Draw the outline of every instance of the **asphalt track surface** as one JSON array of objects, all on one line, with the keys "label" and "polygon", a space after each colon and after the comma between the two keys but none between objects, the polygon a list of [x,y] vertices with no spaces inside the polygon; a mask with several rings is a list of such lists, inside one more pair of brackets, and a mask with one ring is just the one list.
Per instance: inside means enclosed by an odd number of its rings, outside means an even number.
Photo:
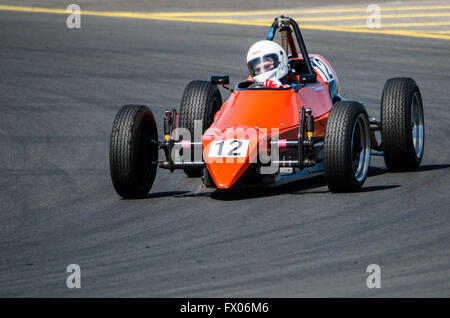
[{"label": "asphalt track surface", "polygon": [[[450,296],[449,119],[450,82],[449,41],[429,39],[307,30],[304,36],[310,52],[323,54],[338,72],[345,97],[363,100],[370,114],[378,117],[382,86],[389,77],[406,76],[415,78],[421,90],[425,106],[426,136],[425,155],[420,169],[413,173],[387,173],[382,158],[373,158],[370,174],[361,192],[350,194],[331,194],[322,178],[269,190],[218,192],[202,189],[200,180],[185,177],[182,172],[159,171],[149,197],[141,200],[121,200],[114,191],[109,176],[108,146],[113,117],[123,104],[148,104],[155,113],[161,134],[163,110],[179,105],[184,87],[192,79],[208,79],[211,74],[229,74],[233,82],[246,77],[245,56],[250,45],[265,36],[267,29],[262,27],[90,17],[83,17],[81,30],[66,29],[64,15],[0,12],[0,297],[83,297],[106,296],[183,297],[341,297]],[[66,268],[70,263],[81,266],[81,289],[68,289]],[[370,263],[381,266],[381,289],[368,289],[366,268]]]}]

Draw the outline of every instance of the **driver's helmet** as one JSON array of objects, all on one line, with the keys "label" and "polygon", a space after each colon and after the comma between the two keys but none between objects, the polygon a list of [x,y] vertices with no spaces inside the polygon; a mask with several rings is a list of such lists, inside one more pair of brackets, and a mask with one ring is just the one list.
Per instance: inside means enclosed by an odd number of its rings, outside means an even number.
[{"label": "driver's helmet", "polygon": [[266,40],[262,40],[252,45],[247,54],[247,64],[251,75],[255,82],[263,82],[267,79],[275,80],[279,80],[288,73],[288,58],[286,53],[280,45],[272,41]]}]

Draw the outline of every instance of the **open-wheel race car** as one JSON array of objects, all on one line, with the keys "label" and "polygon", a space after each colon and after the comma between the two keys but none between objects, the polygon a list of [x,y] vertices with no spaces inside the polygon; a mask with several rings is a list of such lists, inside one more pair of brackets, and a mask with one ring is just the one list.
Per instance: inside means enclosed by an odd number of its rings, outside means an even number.
[{"label": "open-wheel race car", "polygon": [[[253,73],[245,80],[237,83],[233,89],[228,88],[229,76],[212,76],[210,81],[193,81],[188,84],[184,92],[179,113],[175,109],[166,111],[164,121],[164,138],[158,140],[158,131],[152,111],[144,105],[126,105],[121,108],[114,120],[110,143],[110,168],[113,185],[117,193],[123,198],[137,198],[147,196],[153,184],[158,167],[171,170],[181,169],[190,177],[201,177],[204,186],[220,189],[250,186],[275,186],[323,174],[331,192],[349,192],[359,190],[367,177],[371,155],[382,155],[389,171],[413,171],[421,164],[424,148],[424,125],[423,106],[420,91],[415,81],[410,78],[394,78],[387,81],[382,92],[380,121],[369,116],[361,102],[345,99],[340,94],[338,77],[328,61],[320,55],[308,53],[298,25],[292,18],[281,16],[275,19],[269,31],[266,41],[273,41],[276,31],[280,34],[281,46],[286,54],[290,84],[270,89],[257,80]],[[219,86],[231,91],[230,96],[223,104]],[[164,154],[163,160],[159,160],[160,149]],[[249,64],[250,69],[260,67]]]}]

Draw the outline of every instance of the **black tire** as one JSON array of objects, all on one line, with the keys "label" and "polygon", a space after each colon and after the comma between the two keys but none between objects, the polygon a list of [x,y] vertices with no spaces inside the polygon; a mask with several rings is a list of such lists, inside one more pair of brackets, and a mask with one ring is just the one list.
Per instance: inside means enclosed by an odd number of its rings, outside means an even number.
[{"label": "black tire", "polygon": [[385,85],[383,91],[381,105],[381,133],[383,154],[385,163],[389,171],[395,172],[402,171],[415,171],[420,164],[423,156],[425,134],[424,129],[423,104],[419,89],[415,81],[410,78],[394,78],[388,80]]},{"label": "black tire", "polygon": [[325,175],[329,189],[333,192],[350,192],[359,190],[365,181],[370,163],[371,150],[369,121],[367,113],[363,105],[357,102],[347,101],[338,101],[333,106],[327,121],[324,143],[324,159]]},{"label": "black tire", "polygon": [[158,155],[158,149],[157,144],[152,143],[151,140],[158,141],[157,129],[153,113],[148,107],[140,105],[125,105],[120,109],[115,118],[113,125],[110,142],[110,171],[113,185],[117,193],[124,198],[139,198],[146,197],[152,186],[156,175]]},{"label": "black tire", "polygon": [[[194,120],[202,120],[202,134],[213,123],[214,115],[220,108],[222,104],[222,98],[218,87],[207,81],[200,81],[191,81],[185,89],[181,102],[179,120],[179,126],[188,129],[191,134],[191,141],[193,141],[194,135]],[[192,177],[202,177],[202,168],[194,168],[190,167],[183,169],[187,176]],[[194,158],[194,153],[192,150],[192,161]]]}]

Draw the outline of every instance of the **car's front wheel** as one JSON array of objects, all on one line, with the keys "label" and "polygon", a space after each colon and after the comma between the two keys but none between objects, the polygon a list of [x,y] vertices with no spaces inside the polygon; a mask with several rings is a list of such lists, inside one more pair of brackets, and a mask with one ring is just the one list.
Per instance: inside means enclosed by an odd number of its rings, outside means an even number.
[{"label": "car's front wheel", "polygon": [[126,105],[120,109],[115,118],[112,129],[110,143],[110,171],[113,185],[117,193],[124,198],[141,198],[147,196],[153,184],[156,175],[158,155],[158,148],[157,143],[158,137],[156,123],[152,112],[148,107],[141,105]]},{"label": "car's front wheel", "polygon": [[[202,126],[202,133],[213,124],[214,115],[220,108],[222,104],[222,98],[218,87],[207,81],[196,80],[189,83],[185,89],[182,99],[180,108],[179,127],[186,128],[191,133],[191,141],[194,141],[194,125],[197,120]],[[202,176],[202,168],[192,167],[182,168],[188,177],[198,177]],[[192,152],[192,160],[194,160],[194,152]]]}]

